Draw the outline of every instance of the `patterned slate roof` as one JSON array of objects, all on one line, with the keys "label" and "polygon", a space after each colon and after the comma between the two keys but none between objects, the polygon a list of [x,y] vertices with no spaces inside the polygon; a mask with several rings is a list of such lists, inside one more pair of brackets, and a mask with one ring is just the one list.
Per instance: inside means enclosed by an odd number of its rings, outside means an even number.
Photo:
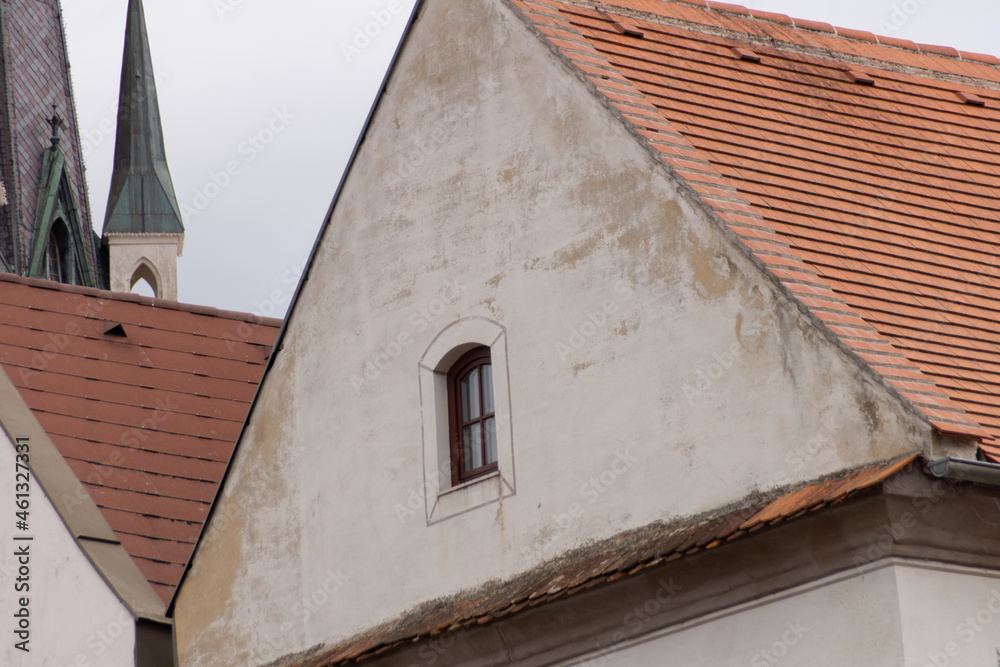
[{"label": "patterned slate roof", "polygon": [[998,58],[908,42],[703,0],[684,2],[665,0],[511,0],[557,51],[583,72],[614,108],[795,295],[849,346],[919,408],[940,432],[981,438],[986,456],[1000,462],[1000,229],[1000,65]]},{"label": "patterned slate roof", "polygon": [[0,274],[0,362],[31,410],[96,503],[128,553],[165,603],[169,603],[188,563],[265,369],[281,321],[123,294],[117,294]]},{"label": "patterned slate roof", "polygon": [[68,178],[79,217],[79,230],[90,267],[96,272],[100,259],[100,243],[93,236],[80,136],[74,99],[61,9],[58,0],[11,0],[5,3],[0,18],[0,93],[4,100],[0,113],[0,171],[10,199],[9,206],[0,207],[0,251],[15,270],[26,271],[29,262],[45,154],[52,131],[49,121],[54,111],[66,121],[59,133]]}]

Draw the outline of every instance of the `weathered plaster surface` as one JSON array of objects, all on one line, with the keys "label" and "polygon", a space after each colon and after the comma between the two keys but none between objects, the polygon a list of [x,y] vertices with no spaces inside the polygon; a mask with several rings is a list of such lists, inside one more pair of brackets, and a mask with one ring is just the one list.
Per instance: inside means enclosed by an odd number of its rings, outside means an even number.
[{"label": "weathered plaster surface", "polygon": [[[15,531],[15,450],[6,434],[0,430],[0,500],[9,511],[1,525],[2,554],[0,558],[0,614],[4,624],[3,640],[0,644],[0,664],[12,667],[34,667],[38,665],[98,665],[110,667],[134,666],[135,623],[131,614],[101,577],[81,550],[33,476],[30,490],[29,531]],[[29,599],[30,640],[28,653],[18,650],[13,632],[22,596]],[[17,582],[18,577],[25,577],[15,551],[26,544],[29,548],[28,581]],[[29,543],[14,541],[15,534],[19,536],[29,535],[35,538]],[[15,585],[29,585],[29,591],[16,591]]]},{"label": "weathered plaster surface", "polygon": [[[928,665],[992,665],[1000,656],[1000,572],[969,568],[898,567],[896,571],[899,592],[905,653],[905,667],[924,667]],[[995,530],[1000,523],[994,519],[992,525]]]},{"label": "weathered plaster surface", "polygon": [[[239,665],[251,646],[267,659],[344,639],[418,604],[520,572],[594,538],[727,505],[753,493],[930,446],[930,428],[824,334],[707,216],[592,93],[499,0],[428,0],[336,208],[237,460],[225,495],[237,519],[210,532],[229,547],[202,547],[177,607],[183,665]],[[469,316],[493,319],[506,329],[517,495],[428,527],[423,504],[427,484],[439,483],[424,462],[418,362],[438,332]],[[333,587],[324,604],[290,617],[289,605]],[[258,636],[285,636],[292,647],[261,645]],[[210,595],[218,598],[205,612],[197,609]]]},{"label": "weathered plaster surface", "polygon": [[266,381],[245,438],[254,445],[245,448],[227,481],[226,492],[216,506],[187,579],[194,584],[183,586],[176,604],[175,619],[180,665],[257,665],[285,652],[300,650],[304,637],[301,568],[301,534],[299,496],[305,469],[290,387],[294,380],[295,355],[284,355],[278,360],[274,374]]}]

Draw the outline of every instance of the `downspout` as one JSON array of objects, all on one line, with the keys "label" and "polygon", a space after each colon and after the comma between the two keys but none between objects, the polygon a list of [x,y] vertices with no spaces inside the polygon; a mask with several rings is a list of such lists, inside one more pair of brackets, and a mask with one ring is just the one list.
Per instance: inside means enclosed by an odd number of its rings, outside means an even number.
[{"label": "downspout", "polygon": [[928,467],[931,473],[937,478],[956,483],[971,483],[1000,488],[1000,464],[949,457],[928,462]]}]

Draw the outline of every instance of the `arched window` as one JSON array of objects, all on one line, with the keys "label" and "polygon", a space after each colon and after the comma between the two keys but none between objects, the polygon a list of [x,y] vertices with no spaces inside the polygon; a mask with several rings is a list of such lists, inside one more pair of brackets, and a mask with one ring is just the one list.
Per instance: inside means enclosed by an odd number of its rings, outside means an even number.
[{"label": "arched window", "polygon": [[69,235],[62,220],[57,220],[51,225],[46,253],[46,267],[48,279],[54,281],[62,283],[74,283],[74,278],[71,262],[71,253],[69,245]]},{"label": "arched window", "polygon": [[452,471],[453,483],[460,483],[497,470],[498,460],[495,405],[492,366],[490,348],[483,346],[469,351],[454,364],[448,376],[449,412],[451,427]]}]

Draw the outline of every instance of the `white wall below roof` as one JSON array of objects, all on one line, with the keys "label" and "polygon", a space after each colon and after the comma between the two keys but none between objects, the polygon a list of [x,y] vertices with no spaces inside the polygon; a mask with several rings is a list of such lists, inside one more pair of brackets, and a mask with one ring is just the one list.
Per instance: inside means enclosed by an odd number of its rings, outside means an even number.
[{"label": "white wall below roof", "polygon": [[[932,567],[896,558],[826,578],[826,579],[626,643],[604,646],[585,656],[559,664],[563,667],[647,667],[654,665],[693,667],[832,667],[994,667],[1000,654],[1000,576],[996,572],[953,567]],[[638,622],[636,617],[625,617],[623,626]]]},{"label": "white wall below roof", "polygon": [[[35,537],[31,543],[14,542],[14,536],[23,534],[15,529],[15,451],[6,434],[0,431],[0,579],[0,665],[7,667],[134,667],[135,623],[131,614],[110,589],[78,546],[34,478],[31,482],[30,530],[24,533]],[[18,599],[26,595],[30,598],[30,654],[17,650],[13,636],[13,616],[19,608]],[[30,544],[30,590],[27,594],[14,591],[19,566],[13,552],[22,544]]]},{"label": "white wall below roof", "polygon": [[[1000,662],[1000,572],[987,572],[966,568],[942,568],[899,566],[897,572],[903,634],[906,656],[905,667],[992,667]],[[998,523],[994,517],[994,531]]]}]

